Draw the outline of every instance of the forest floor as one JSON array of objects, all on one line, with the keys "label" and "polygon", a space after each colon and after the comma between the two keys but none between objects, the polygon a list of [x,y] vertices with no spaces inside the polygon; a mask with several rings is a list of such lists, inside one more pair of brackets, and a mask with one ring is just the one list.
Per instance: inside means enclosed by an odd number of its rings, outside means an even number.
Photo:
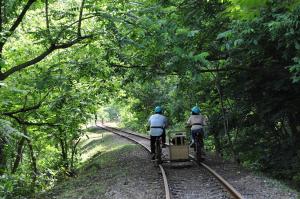
[{"label": "forest floor", "polygon": [[[97,128],[90,128],[90,132],[88,132],[88,137],[84,137],[80,144],[82,150],[81,163],[77,177],[68,179],[60,182],[49,191],[38,196],[37,198],[48,198],[63,199],[67,198],[94,199],[144,198],[164,198],[163,185],[158,169],[154,167],[150,160],[150,155],[138,145],[129,142],[125,139]],[[207,163],[237,188],[247,198],[293,198],[298,199],[297,192],[291,189],[275,180],[270,179],[261,175],[254,174],[241,168],[230,162],[221,160],[220,158],[215,157],[207,160]]]}]

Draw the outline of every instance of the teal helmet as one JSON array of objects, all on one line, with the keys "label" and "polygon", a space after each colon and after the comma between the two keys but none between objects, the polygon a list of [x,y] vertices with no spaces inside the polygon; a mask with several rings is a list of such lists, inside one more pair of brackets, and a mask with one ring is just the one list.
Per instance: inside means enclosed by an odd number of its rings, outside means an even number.
[{"label": "teal helmet", "polygon": [[162,108],[159,106],[155,107],[155,108],[154,112],[157,113],[162,113]]},{"label": "teal helmet", "polygon": [[199,107],[198,106],[194,106],[191,111],[193,112],[191,113],[200,114],[201,111]]}]

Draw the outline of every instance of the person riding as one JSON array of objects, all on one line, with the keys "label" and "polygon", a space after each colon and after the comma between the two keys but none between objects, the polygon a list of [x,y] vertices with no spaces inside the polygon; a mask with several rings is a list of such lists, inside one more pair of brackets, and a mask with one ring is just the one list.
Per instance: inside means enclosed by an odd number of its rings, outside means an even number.
[{"label": "person riding", "polygon": [[161,136],[162,138],[163,148],[165,147],[166,137],[165,129],[167,128],[168,124],[167,118],[163,115],[163,111],[161,107],[160,106],[156,106],[154,110],[154,114],[150,116],[150,117],[148,120],[148,126],[150,129],[150,143],[151,149],[152,159],[154,159],[155,149],[155,142],[156,138]]},{"label": "person riding", "polygon": [[198,106],[194,106],[191,111],[191,115],[188,120],[187,122],[187,126],[190,127],[191,127],[191,132],[192,138],[191,147],[195,146],[194,145],[195,138],[198,133],[202,134],[200,142],[203,149],[204,148],[204,144],[203,140],[204,134],[203,126],[207,125],[206,124],[206,119],[201,113],[201,111],[199,107]]}]

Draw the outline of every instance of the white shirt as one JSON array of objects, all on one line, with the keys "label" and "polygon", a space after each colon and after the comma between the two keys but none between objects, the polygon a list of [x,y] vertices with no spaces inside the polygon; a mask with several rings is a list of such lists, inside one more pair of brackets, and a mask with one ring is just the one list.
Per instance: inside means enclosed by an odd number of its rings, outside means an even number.
[{"label": "white shirt", "polygon": [[[163,128],[166,128],[167,126],[167,118],[164,116],[160,114],[153,114],[155,115],[151,115],[148,121],[148,123],[150,127],[150,135],[153,136],[160,136],[163,132]],[[157,128],[152,128],[155,127]],[[160,127],[162,128],[159,128]]]},{"label": "white shirt", "polygon": [[191,115],[187,122],[187,125],[191,126],[191,130],[201,129],[204,126],[202,125],[206,125],[206,119],[200,114],[198,115]]}]

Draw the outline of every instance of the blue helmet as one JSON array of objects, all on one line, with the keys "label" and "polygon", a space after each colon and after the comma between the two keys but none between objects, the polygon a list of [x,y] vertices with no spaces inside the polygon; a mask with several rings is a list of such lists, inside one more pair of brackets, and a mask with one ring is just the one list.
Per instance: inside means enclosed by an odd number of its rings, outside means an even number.
[{"label": "blue helmet", "polygon": [[194,106],[191,111],[193,112],[191,113],[199,114],[201,111],[199,107],[198,106]]},{"label": "blue helmet", "polygon": [[159,106],[155,107],[155,108],[154,112],[157,113],[162,113],[162,108]]}]

